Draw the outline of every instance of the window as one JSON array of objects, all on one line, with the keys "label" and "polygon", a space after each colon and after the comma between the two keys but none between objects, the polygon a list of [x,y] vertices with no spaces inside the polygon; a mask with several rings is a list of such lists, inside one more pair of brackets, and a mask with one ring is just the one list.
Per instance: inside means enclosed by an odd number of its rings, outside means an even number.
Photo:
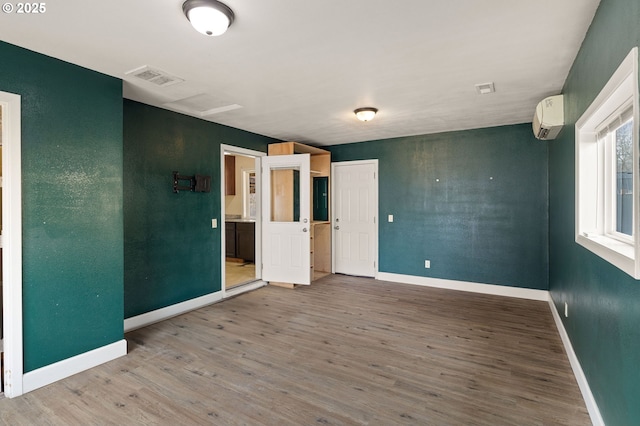
[{"label": "window", "polygon": [[256,182],[256,174],[254,170],[243,170],[243,188],[244,186],[243,217],[251,219],[257,219],[257,205]]},{"label": "window", "polygon": [[633,138],[632,134],[634,122],[632,116],[632,108],[629,108],[628,113],[631,117],[612,131],[608,132],[605,137],[605,143],[610,145],[614,159],[615,175],[615,183],[611,182],[613,191],[611,209],[611,234],[620,237],[630,237],[633,242]]},{"label": "window", "polygon": [[638,231],[640,206],[638,194],[639,170],[638,162],[640,149],[638,145],[638,49],[634,48],[629,54],[594,101],[576,123],[576,220],[575,241],[637,279],[640,279],[640,236]]}]

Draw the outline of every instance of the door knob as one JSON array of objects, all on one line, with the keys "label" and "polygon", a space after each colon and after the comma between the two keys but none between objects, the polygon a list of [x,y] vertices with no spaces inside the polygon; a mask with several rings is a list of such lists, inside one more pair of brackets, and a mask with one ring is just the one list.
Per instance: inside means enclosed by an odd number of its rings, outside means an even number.
[{"label": "door knob", "polygon": [[339,230],[341,228],[339,226],[335,226],[334,228],[335,230]]},{"label": "door knob", "polygon": [[303,230],[303,232],[307,232],[307,228],[303,228],[302,232]]}]

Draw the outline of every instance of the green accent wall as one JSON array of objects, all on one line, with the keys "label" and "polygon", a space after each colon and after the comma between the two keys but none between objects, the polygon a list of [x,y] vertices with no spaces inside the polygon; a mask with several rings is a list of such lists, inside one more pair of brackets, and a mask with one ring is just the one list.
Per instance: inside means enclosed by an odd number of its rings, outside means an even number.
[{"label": "green accent wall", "polygon": [[[265,152],[269,143],[278,141],[263,136],[149,106],[125,99],[124,104],[124,227],[125,242],[124,291],[125,319],[221,290],[221,227],[212,230],[211,219],[216,217],[221,225],[220,160],[220,145],[225,144]],[[173,171],[179,171],[181,175],[211,175],[211,193],[200,193],[182,191],[177,194],[173,192]]]},{"label": "green accent wall", "polygon": [[122,84],[120,80],[14,46],[0,41],[0,90],[21,95],[22,117],[23,263],[24,368],[27,372],[123,339],[123,273],[122,152]]},{"label": "green accent wall", "polygon": [[565,301],[569,306],[569,317],[562,319],[605,422],[609,425],[639,425],[640,418],[640,283],[610,264],[574,242],[575,210],[575,159],[575,124],[632,48],[640,43],[640,3],[636,0],[602,0],[564,86],[565,126],[558,139],[550,143],[550,290],[558,312],[563,314]]},{"label": "green accent wall", "polygon": [[[534,139],[530,124],[399,138],[331,146],[332,162],[367,159],[379,159],[379,271],[417,276],[548,290],[548,144]],[[425,259],[431,260],[431,269],[424,269]],[[395,215],[393,224],[386,221],[389,214]]]}]

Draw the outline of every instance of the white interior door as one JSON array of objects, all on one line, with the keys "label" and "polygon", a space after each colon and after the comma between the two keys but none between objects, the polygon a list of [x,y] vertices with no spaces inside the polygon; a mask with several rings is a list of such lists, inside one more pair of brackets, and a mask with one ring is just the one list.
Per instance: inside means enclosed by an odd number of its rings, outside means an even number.
[{"label": "white interior door", "polygon": [[310,256],[310,154],[297,154],[295,155],[282,155],[262,157],[262,190],[263,270],[262,277],[263,281],[303,284],[311,284]]},{"label": "white interior door", "polygon": [[377,160],[336,163],[332,164],[333,200],[332,217],[334,249],[334,272],[359,276],[374,277],[376,272],[377,250],[377,182],[376,178],[377,170]]}]

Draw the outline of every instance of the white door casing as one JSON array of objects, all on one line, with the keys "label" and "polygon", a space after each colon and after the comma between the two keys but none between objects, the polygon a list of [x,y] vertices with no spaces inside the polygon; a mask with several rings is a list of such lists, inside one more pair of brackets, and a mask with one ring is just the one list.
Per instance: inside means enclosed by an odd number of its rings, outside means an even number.
[{"label": "white door casing", "polygon": [[[255,226],[255,265],[256,279],[253,283],[233,288],[229,290],[226,289],[226,264],[225,260],[226,242],[225,227],[226,229],[225,212],[225,161],[224,157],[225,153],[249,156],[255,157],[255,170],[260,171],[261,159],[265,157],[266,153],[229,145],[221,144],[220,149],[220,164],[221,176],[220,180],[221,208],[221,220],[218,221],[221,235],[221,289],[223,298],[234,296],[240,293],[254,289],[265,284],[261,276],[261,271],[258,266],[262,261],[262,245],[261,240],[262,236],[261,221],[256,219]],[[262,199],[258,196],[257,200],[256,213],[258,217],[260,216]],[[261,178],[260,173],[256,173],[256,189],[259,193],[261,186],[260,182]]]},{"label": "white door casing", "polygon": [[[262,192],[263,268],[262,279],[266,281],[308,285],[311,281],[310,258],[310,154],[294,154],[262,157]],[[299,209],[293,208],[296,203]],[[296,188],[297,194],[293,193]]]},{"label": "white door casing", "polygon": [[21,190],[22,186],[21,159],[21,96],[0,91],[0,106],[2,110],[2,140],[3,144],[2,167],[3,178],[2,191],[2,202],[3,228],[2,232],[3,246],[3,314],[5,363],[4,368],[4,392],[7,397],[15,397],[23,394],[23,323],[22,300],[22,201]]},{"label": "white door casing", "polygon": [[375,277],[377,270],[377,216],[378,212],[377,199],[377,160],[366,160],[362,161],[332,163],[332,235],[334,259],[333,272],[349,275]]}]

